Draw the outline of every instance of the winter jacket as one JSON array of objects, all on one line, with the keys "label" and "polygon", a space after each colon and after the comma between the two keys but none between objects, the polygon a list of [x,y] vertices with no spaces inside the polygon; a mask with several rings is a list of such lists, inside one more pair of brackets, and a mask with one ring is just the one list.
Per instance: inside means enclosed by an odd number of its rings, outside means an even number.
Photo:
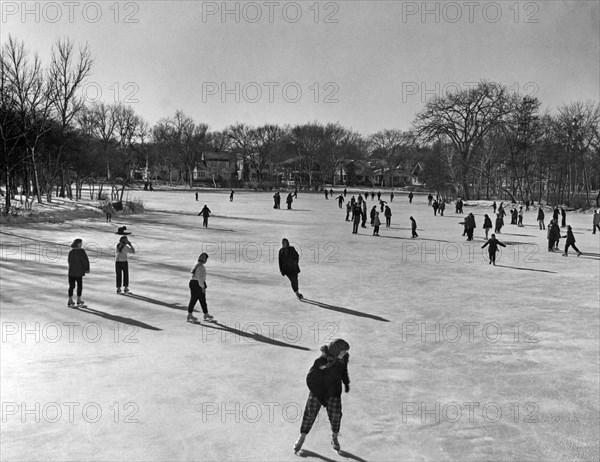
[{"label": "winter jacket", "polygon": [[491,238],[481,247],[484,248],[489,245],[489,249],[488,249],[490,254],[496,253],[498,249],[498,246],[506,247],[506,245],[502,243],[498,240],[494,238]]},{"label": "winter jacket", "polygon": [[486,217],[484,218],[483,229],[490,229],[493,227],[492,224],[491,219],[488,217]]},{"label": "winter jacket", "polygon": [[542,209],[540,208],[538,211],[537,219],[538,221],[541,220],[543,221],[545,217],[545,215]]},{"label": "winter jacket", "polygon": [[280,271],[283,276],[290,274],[296,274],[300,273],[299,263],[299,256],[297,252],[294,247],[290,246],[279,249],[279,265]]},{"label": "winter jacket", "polygon": [[569,229],[567,230],[566,241],[566,245],[571,244],[571,245],[575,243],[576,242],[575,239],[574,235],[571,229]]},{"label": "winter jacket", "polygon": [[74,248],[69,252],[68,259],[68,266],[69,264],[68,276],[73,277],[81,277],[85,275],[85,273],[89,272],[90,268],[89,260],[85,251],[83,248]]},{"label": "winter jacket", "polygon": [[330,397],[340,397],[342,390],[342,382],[346,385],[350,383],[347,366],[349,361],[349,356],[347,353],[342,359],[329,357],[324,354],[316,360],[307,375],[306,380],[307,385],[312,394],[317,398],[322,405],[326,405]]}]

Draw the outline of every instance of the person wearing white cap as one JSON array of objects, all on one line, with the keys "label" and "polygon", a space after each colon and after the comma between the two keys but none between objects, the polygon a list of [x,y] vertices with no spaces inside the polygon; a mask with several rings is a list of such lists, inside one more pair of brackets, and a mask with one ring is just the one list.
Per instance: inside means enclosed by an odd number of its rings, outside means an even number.
[{"label": "person wearing white cap", "polygon": [[203,312],[205,321],[214,322],[214,318],[208,312],[206,300],[206,291],[207,287],[206,280],[206,273],[205,264],[208,259],[208,253],[203,253],[198,257],[198,261],[194,266],[191,271],[192,276],[189,282],[190,294],[190,300],[188,306],[188,310],[187,321],[194,322],[198,320],[193,316],[193,312],[196,302],[199,301]]}]

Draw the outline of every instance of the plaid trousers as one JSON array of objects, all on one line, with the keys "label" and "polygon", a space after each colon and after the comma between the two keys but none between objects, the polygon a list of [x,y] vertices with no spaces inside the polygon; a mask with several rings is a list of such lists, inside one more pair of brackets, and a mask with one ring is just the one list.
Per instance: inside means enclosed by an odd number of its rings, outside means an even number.
[{"label": "plaid trousers", "polygon": [[[300,433],[309,433],[318,414],[321,407],[321,404],[317,398],[310,392],[304,411]],[[341,397],[329,397],[326,408],[331,427],[333,433],[339,433],[342,415],[342,406]]]}]

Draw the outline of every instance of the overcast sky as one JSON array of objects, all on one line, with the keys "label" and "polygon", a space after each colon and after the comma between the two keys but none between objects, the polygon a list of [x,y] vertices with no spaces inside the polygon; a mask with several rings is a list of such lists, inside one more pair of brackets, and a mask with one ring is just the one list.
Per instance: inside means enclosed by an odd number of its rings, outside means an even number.
[{"label": "overcast sky", "polygon": [[129,104],[151,124],[180,110],[216,130],[238,121],[254,125],[268,123],[337,122],[366,134],[385,128],[407,129],[428,97],[485,79],[501,82],[523,94],[537,95],[544,108],[553,108],[575,100],[600,100],[600,1],[459,1],[455,2],[353,1],[320,2],[312,1],[292,2],[278,1],[240,2],[154,1],[114,2],[37,2],[3,1],[0,37],[4,45],[9,35],[24,41],[27,48],[38,53],[47,64],[51,44],[61,37],[68,37],[77,43],[88,43],[96,60],[86,90],[87,99]]}]

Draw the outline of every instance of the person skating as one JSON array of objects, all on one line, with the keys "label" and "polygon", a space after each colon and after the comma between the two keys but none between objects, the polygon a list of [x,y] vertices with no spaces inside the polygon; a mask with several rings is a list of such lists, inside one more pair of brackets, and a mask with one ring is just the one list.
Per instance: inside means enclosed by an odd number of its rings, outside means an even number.
[{"label": "person skating", "polygon": [[287,208],[289,211],[292,207],[293,200],[293,196],[292,193],[289,193],[286,199]]},{"label": "person skating", "polygon": [[197,188],[195,191],[195,200],[198,201],[199,199],[199,192]]},{"label": "person skating", "polygon": [[391,225],[391,221],[392,213],[390,207],[386,205],[384,214],[386,222],[386,226],[388,229]]},{"label": "person skating", "polygon": [[326,409],[331,426],[332,436],[331,444],[334,450],[339,451],[340,447],[338,439],[342,415],[342,402],[341,397],[342,383],[347,394],[350,390],[350,381],[348,371],[349,357],[348,353],[350,346],[344,339],[336,339],[329,344],[321,347],[321,355],[314,363],[307,375],[306,382],[309,389],[309,394],[304,411],[300,431],[300,435],[293,448],[295,453],[300,451],[307,435],[310,431],[322,406]]},{"label": "person skating", "polygon": [[393,202],[394,194],[394,193],[392,190],[390,193],[390,203]]},{"label": "person skating", "polygon": [[354,195],[353,195],[350,200],[350,203],[353,208],[356,203],[356,199]]},{"label": "person skating", "polygon": [[82,247],[82,239],[75,239],[71,245],[71,250],[68,255],[68,280],[69,284],[68,293],[68,307],[74,307],[73,294],[76,285],[77,287],[77,306],[84,306],[85,302],[81,299],[83,286],[82,283],[84,275],[90,272],[90,266],[88,257],[85,250]]},{"label": "person skating", "polygon": [[299,292],[298,275],[300,273],[299,262],[299,256],[295,248],[289,245],[288,239],[284,238],[282,240],[282,247],[279,252],[279,268],[282,275],[290,280],[291,286],[298,299],[303,300],[303,295]]},{"label": "person skating", "polygon": [[572,247],[577,253],[578,258],[583,253],[576,247],[575,242],[575,238],[573,233],[572,228],[569,224],[567,227],[567,235],[563,237],[566,238],[565,248],[564,251],[563,256],[567,257],[568,255],[568,251],[569,247]]},{"label": "person skating", "polygon": [[565,209],[561,206],[560,208],[561,218],[562,216],[561,223],[561,227],[563,228],[567,226],[566,223],[566,213]]},{"label": "person skating", "polygon": [[355,204],[352,210],[353,231],[352,234],[357,234],[361,218],[361,207],[357,204]]},{"label": "person skating", "polygon": [[124,289],[124,293],[129,293],[129,288],[128,253],[135,254],[135,250],[126,235],[120,238],[120,240],[116,247],[115,260],[116,281],[117,293],[121,293],[121,286],[123,285]]},{"label": "person skating", "polygon": [[416,231],[417,229],[417,224],[415,220],[412,216],[410,216],[412,237],[413,238],[419,237]]},{"label": "person skating", "polygon": [[106,222],[112,222],[112,215],[115,211],[115,210],[111,202],[107,202],[103,207],[102,210],[105,212],[106,216]]},{"label": "person skating", "polygon": [[346,216],[345,221],[350,221],[350,215],[353,209],[351,204],[352,203],[348,202],[346,204]]},{"label": "person skating", "polygon": [[600,230],[600,213],[598,213],[598,209],[594,211],[593,220],[593,229],[592,234],[596,234],[596,230],[597,228],[599,232]]},{"label": "person skating", "polygon": [[367,213],[367,209],[366,200],[362,202],[361,219],[361,226],[362,228],[366,228]]},{"label": "person skating", "polygon": [[381,201],[381,191],[378,191],[377,196],[378,201]]},{"label": "person skating", "polygon": [[494,215],[495,214],[496,214],[497,205],[495,200],[492,205]]},{"label": "person skating", "polygon": [[328,195],[328,190],[326,189],[324,190],[325,198],[327,201],[329,197],[328,198],[329,193]]},{"label": "person skating", "polygon": [[379,218],[379,212],[375,212],[373,223],[374,228],[373,233],[374,236],[379,236],[379,228],[381,224],[381,222]]},{"label": "person skating", "polygon": [[438,209],[440,213],[440,216],[443,216],[444,214],[445,207],[445,203],[442,199],[439,203],[439,205]]},{"label": "person skating", "polygon": [[541,206],[538,209],[537,220],[539,225],[539,229],[541,230],[545,230],[546,229],[544,221],[545,217],[544,211],[543,210]]},{"label": "person skating", "polygon": [[337,198],[339,207],[341,210],[343,207],[344,197],[341,193]]},{"label": "person skating", "polygon": [[518,214],[518,221],[517,226],[520,227],[524,227],[523,222],[523,208],[522,205],[519,209]]},{"label": "person skating", "polygon": [[293,194],[293,196],[296,200],[297,198],[298,191],[296,187]]},{"label": "person skating", "polygon": [[380,205],[380,212],[382,213],[384,212],[384,208],[387,203],[386,201],[381,200],[379,201]]},{"label": "person skating", "polygon": [[414,195],[412,191],[410,191],[408,195],[409,203],[413,203],[412,202]]},{"label": "person skating", "polygon": [[496,265],[496,254],[498,250],[498,246],[506,247],[506,245],[497,240],[495,234],[492,234],[490,239],[481,247],[482,249],[489,245],[488,251],[489,255],[489,264]]},{"label": "person skating", "polygon": [[332,198],[334,194],[334,193],[333,189],[332,188],[329,190],[329,194]]},{"label": "person skating", "polygon": [[489,232],[492,228],[492,222],[490,218],[486,213],[484,216],[483,230],[484,228],[485,234],[485,238],[487,241]]},{"label": "person skating", "polygon": [[233,202],[234,196],[234,190],[232,189],[230,193],[230,202]]},{"label": "person skating", "polygon": [[206,204],[205,204],[203,208],[198,215],[199,216],[201,215],[203,218],[203,227],[207,228],[208,224],[208,219],[211,213],[210,209],[208,208]]},{"label": "person skating", "polygon": [[434,212],[434,216],[437,216],[437,213],[439,205],[437,201],[438,200],[434,200],[432,204],[432,207]]},{"label": "person skating", "polygon": [[375,216],[377,212],[377,207],[378,206],[374,205],[371,210],[370,213],[370,224],[373,225],[373,223]]},{"label": "person skating", "polygon": [[206,270],[205,265],[208,259],[208,253],[202,253],[198,258],[197,263],[191,268],[191,278],[189,282],[190,296],[190,300],[188,306],[187,322],[194,322],[198,320],[193,314],[194,308],[197,302],[199,302],[204,315],[204,320],[210,322],[214,321],[213,316],[209,314],[206,299],[206,292],[207,288],[206,279]]},{"label": "person skating", "polygon": [[280,205],[281,199],[279,191],[277,191],[273,196],[274,204],[273,208],[276,209],[280,209]]},{"label": "person skating", "polygon": [[552,219],[549,224],[547,229],[548,247],[548,252],[554,252],[555,248],[557,247],[558,241],[560,237],[560,229],[556,221]]},{"label": "person skating", "polygon": [[375,194],[373,190],[371,193],[371,197],[372,201],[374,200],[375,196]]},{"label": "person skating", "polygon": [[433,197],[430,193],[427,198],[428,200],[428,206],[432,206]]},{"label": "person skating", "polygon": [[558,218],[560,213],[558,205],[556,205],[553,211],[553,218],[558,224]]},{"label": "person skating", "polygon": [[344,187],[343,194],[345,198],[347,194],[347,189],[345,188]]}]

